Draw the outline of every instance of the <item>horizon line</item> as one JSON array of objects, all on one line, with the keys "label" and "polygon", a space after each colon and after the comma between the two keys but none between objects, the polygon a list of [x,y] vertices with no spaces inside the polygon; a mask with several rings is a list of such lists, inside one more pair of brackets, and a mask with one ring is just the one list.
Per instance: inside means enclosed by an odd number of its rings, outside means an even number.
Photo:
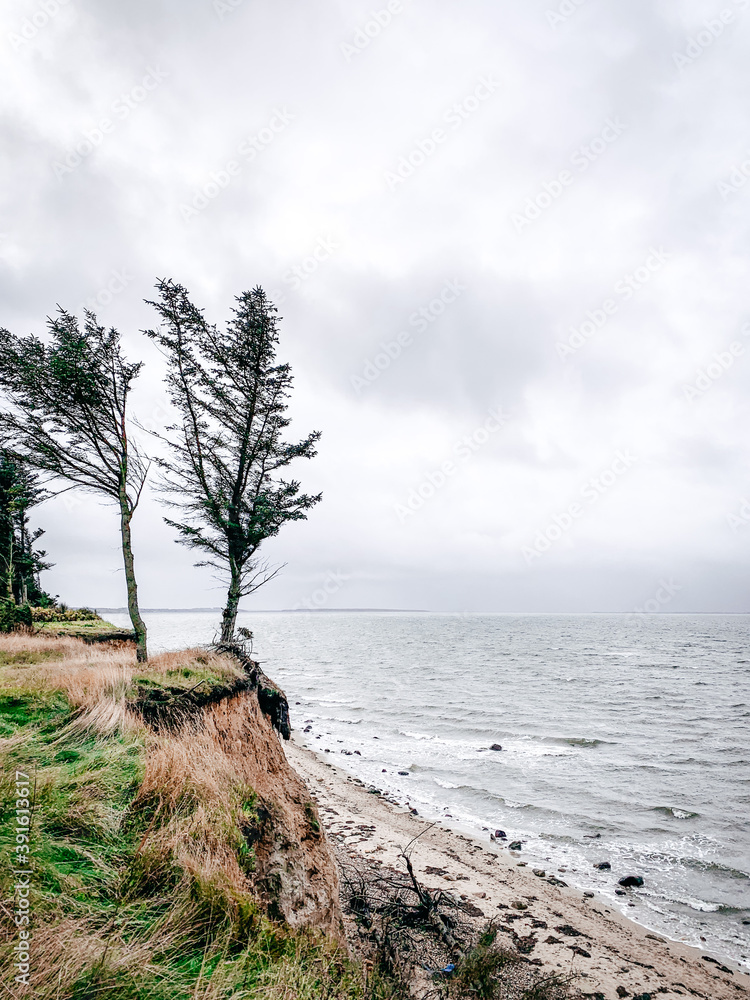
[{"label": "horizon line", "polygon": [[[258,614],[321,613],[392,613],[417,614],[486,615],[623,615],[643,617],[650,617],[670,615],[749,615],[750,610],[742,611],[711,610],[703,611],[660,611],[652,612],[611,610],[603,611],[486,611],[442,610],[393,608],[283,608],[279,609],[239,609],[239,613]],[[141,613],[220,613],[224,610],[219,607],[184,607],[180,608],[141,608]],[[95,607],[97,613],[129,613],[127,607]]]}]

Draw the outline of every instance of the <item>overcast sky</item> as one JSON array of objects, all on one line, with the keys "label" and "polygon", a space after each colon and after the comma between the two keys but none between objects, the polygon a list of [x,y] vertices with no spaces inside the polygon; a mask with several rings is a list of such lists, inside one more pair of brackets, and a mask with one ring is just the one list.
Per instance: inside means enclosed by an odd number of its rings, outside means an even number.
[{"label": "overcast sky", "polygon": [[[306,491],[325,494],[308,521],[289,526],[265,553],[285,571],[244,607],[376,607],[466,611],[749,611],[750,520],[748,213],[750,206],[750,0],[397,0],[363,3],[352,0],[6,0],[2,9],[1,325],[19,334],[40,333],[56,302],[73,311],[93,302],[101,322],[121,329],[129,355],[147,362],[133,403],[141,421],[158,426],[167,421],[160,356],[139,332],[155,321],[147,299],[158,276],[181,281],[213,322],[224,322],[238,292],[261,283],[275,297],[282,315],[281,355],[295,370],[294,431],[322,430],[319,458],[295,468]],[[120,607],[125,601],[116,512],[85,495],[67,494],[34,512],[55,566],[43,583],[69,603]],[[151,494],[133,521],[143,607],[216,606],[223,592],[173,536]]]}]

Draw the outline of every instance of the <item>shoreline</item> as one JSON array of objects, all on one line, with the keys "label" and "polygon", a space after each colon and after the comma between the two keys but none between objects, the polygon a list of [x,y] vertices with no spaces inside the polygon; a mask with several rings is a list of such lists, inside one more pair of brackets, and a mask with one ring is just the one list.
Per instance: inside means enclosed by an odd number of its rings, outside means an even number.
[{"label": "shoreline", "polygon": [[401,867],[399,852],[417,836],[411,856],[418,876],[429,889],[449,888],[470,902],[485,922],[494,918],[504,932],[531,942],[530,960],[552,971],[577,972],[584,995],[614,1000],[619,996],[669,996],[690,995],[712,1000],[750,996],[750,977],[734,962],[720,961],[689,945],[659,936],[611,907],[609,900],[560,883],[555,866],[541,876],[521,853],[502,849],[439,823],[432,824],[403,806],[395,805],[380,794],[371,793],[363,783],[302,744],[297,732],[284,747],[290,763],[306,782],[317,803],[325,831],[339,850],[372,863]]}]

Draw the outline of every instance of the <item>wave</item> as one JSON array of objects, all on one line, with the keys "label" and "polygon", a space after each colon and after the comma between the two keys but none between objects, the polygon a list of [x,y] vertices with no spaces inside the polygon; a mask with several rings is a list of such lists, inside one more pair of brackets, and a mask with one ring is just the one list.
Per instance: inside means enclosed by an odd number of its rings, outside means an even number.
[{"label": "wave", "polygon": [[717,913],[723,909],[723,904],[713,902],[709,902],[693,896],[674,894],[667,892],[658,893],[657,898],[669,903],[685,906],[696,912],[707,913]]},{"label": "wave", "polygon": [[735,879],[745,881],[750,880],[750,874],[740,869],[736,869],[730,866],[715,862],[689,857],[679,859],[681,864],[690,869],[705,872],[717,873]]},{"label": "wave", "polygon": [[586,748],[591,747],[595,747],[607,745],[617,745],[612,742],[598,739],[578,738],[562,738],[560,742],[573,746]]},{"label": "wave", "polygon": [[680,809],[676,807],[662,806],[652,807],[649,811],[665,815],[680,820],[684,820],[700,818],[700,813]]},{"label": "wave", "polygon": [[331,706],[348,706],[355,705],[357,699],[353,697],[342,699],[337,699],[329,697],[320,697],[308,696],[306,700],[309,704],[313,705],[316,704],[324,707]]}]

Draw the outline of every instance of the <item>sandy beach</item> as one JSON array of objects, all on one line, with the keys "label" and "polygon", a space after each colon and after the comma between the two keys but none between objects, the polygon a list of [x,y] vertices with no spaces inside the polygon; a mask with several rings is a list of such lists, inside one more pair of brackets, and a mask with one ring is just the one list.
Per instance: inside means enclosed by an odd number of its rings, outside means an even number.
[{"label": "sandy beach", "polygon": [[472,904],[477,921],[484,924],[493,917],[511,946],[523,938],[523,949],[530,961],[550,971],[577,973],[582,995],[610,1000],[626,997],[696,996],[710,1000],[750,997],[750,978],[737,968],[700,951],[655,935],[611,909],[607,902],[560,883],[565,877],[552,869],[544,872],[523,860],[523,852],[512,851],[487,839],[486,843],[441,826],[432,826],[405,808],[394,805],[293,739],[285,747],[288,759],[308,785],[316,801],[325,830],[343,856],[404,869],[399,856],[408,843],[419,836],[410,853],[416,875],[428,889],[446,889]]}]

